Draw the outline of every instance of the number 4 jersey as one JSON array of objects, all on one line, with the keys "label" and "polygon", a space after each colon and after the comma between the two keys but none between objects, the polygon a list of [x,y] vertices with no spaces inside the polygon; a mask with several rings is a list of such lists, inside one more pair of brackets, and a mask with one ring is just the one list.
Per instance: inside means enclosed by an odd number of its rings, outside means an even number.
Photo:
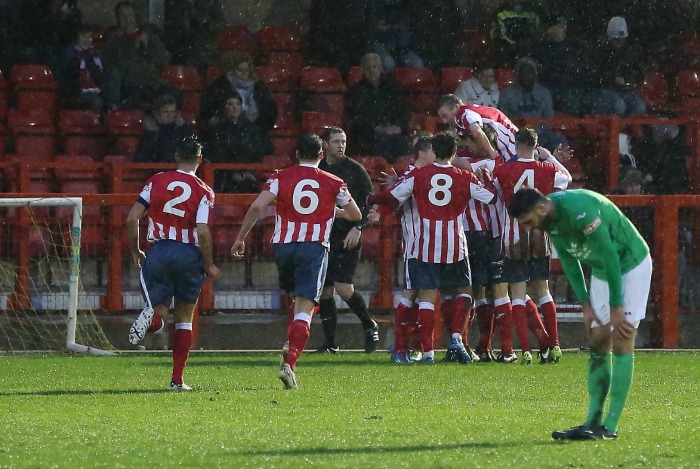
[{"label": "number 4 jersey", "polygon": [[274,235],[272,239],[273,243],[316,242],[328,247],[330,234],[335,216],[336,205],[343,207],[350,203],[352,199],[343,180],[310,164],[298,164],[275,174],[266,182],[264,190],[276,194],[276,219]]},{"label": "number 4 jersey", "polygon": [[495,197],[495,193],[483,186],[472,173],[450,165],[434,164],[413,170],[398,184],[391,191],[391,195],[401,203],[411,198],[418,214],[413,220],[414,225],[411,231],[414,235],[413,239],[407,240],[406,258],[416,258],[423,262],[448,264],[460,261],[467,255],[466,239],[463,230],[464,212],[470,199],[474,198],[485,203],[491,203]]},{"label": "number 4 jersey", "polygon": [[193,173],[180,170],[157,173],[149,179],[139,196],[139,200],[148,210],[149,223],[148,230],[148,241],[167,240],[173,240],[188,244],[198,245],[196,224],[209,224],[211,219],[210,214],[214,206],[215,196],[213,190]]}]

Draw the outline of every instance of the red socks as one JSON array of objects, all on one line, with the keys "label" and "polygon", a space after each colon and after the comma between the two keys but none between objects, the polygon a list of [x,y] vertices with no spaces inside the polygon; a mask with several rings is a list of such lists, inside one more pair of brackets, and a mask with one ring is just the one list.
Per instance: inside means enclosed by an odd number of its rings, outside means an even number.
[{"label": "red socks", "polygon": [[285,363],[289,364],[293,371],[295,370],[296,363],[299,357],[302,353],[307,343],[310,333],[310,328],[309,323],[304,320],[295,319],[288,329],[289,350],[284,359]]},{"label": "red socks", "polygon": [[394,326],[395,326],[394,352],[396,353],[408,351],[409,332],[409,312],[411,308],[404,303],[400,302],[396,309]]},{"label": "red socks", "polygon": [[419,304],[418,317],[419,332],[421,341],[421,352],[428,352],[434,350],[434,334],[435,318],[434,305],[426,302],[422,302]]},{"label": "red socks", "polygon": [[151,325],[150,326],[147,330],[148,333],[156,333],[160,331],[164,326],[165,324],[163,319],[159,314],[154,312]]},{"label": "red socks", "polygon": [[512,307],[509,299],[505,296],[505,303],[503,299],[496,299],[494,302],[495,306],[495,325],[501,340],[501,350],[503,354],[509,355],[513,353],[513,346],[512,342],[513,338],[513,328]]},{"label": "red socks", "polygon": [[468,315],[472,305],[472,300],[470,296],[460,294],[454,299],[455,306],[454,306],[451,329],[451,333],[460,333],[462,336],[463,342],[466,346],[468,342],[468,332],[469,328]]},{"label": "red socks", "polygon": [[183,384],[183,378],[184,368],[190,352],[192,337],[192,323],[179,323],[175,325],[175,332],[173,346],[173,367],[172,371],[171,382],[178,384]]},{"label": "red socks", "polygon": [[487,351],[491,349],[491,338],[493,334],[494,311],[491,304],[486,303],[476,306],[476,315],[479,328],[479,342],[477,348],[480,351]]},{"label": "red socks", "polygon": [[557,321],[556,306],[550,294],[546,296],[540,299],[540,306],[544,319],[544,324],[549,336],[551,346],[559,346],[558,335],[558,328]]},{"label": "red socks", "polygon": [[520,299],[516,299],[512,301],[512,314],[521,348],[524,351],[531,351],[531,347],[529,341],[527,315],[524,300]]},{"label": "red socks", "polygon": [[550,338],[543,324],[535,304],[529,297],[526,302],[526,310],[528,329],[535,335],[538,345],[539,350],[543,350],[549,347],[550,343]]}]

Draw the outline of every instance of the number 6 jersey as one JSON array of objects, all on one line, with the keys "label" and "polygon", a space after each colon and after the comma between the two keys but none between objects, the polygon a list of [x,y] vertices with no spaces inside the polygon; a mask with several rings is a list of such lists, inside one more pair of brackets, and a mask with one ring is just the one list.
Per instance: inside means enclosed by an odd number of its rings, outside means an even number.
[{"label": "number 6 jersey", "polygon": [[310,164],[302,163],[272,175],[265,185],[264,190],[276,194],[276,221],[272,243],[316,242],[328,247],[331,230],[335,216],[336,205],[344,208],[352,199],[343,180]]},{"label": "number 6 jersey", "polygon": [[175,170],[156,174],[149,179],[139,196],[139,200],[148,210],[149,223],[148,230],[148,240],[152,242],[159,240],[173,240],[188,244],[198,245],[196,224],[210,224],[210,213],[214,206],[215,196],[213,190],[193,173],[180,170]]},{"label": "number 6 jersey", "polygon": [[496,193],[482,185],[472,173],[449,165],[434,163],[427,166],[413,170],[391,190],[391,195],[402,203],[411,197],[418,216],[413,219],[413,239],[407,241],[406,258],[415,258],[423,262],[447,264],[457,262],[465,258],[467,254],[466,239],[462,228],[464,223],[464,212],[470,199],[475,199],[485,203],[492,203]]}]

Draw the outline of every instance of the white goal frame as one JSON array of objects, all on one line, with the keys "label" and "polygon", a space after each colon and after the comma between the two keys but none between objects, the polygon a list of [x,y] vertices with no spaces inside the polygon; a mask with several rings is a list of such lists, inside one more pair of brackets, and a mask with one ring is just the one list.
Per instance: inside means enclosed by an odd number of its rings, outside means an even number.
[{"label": "white goal frame", "polygon": [[7,207],[42,207],[73,206],[73,217],[71,229],[71,246],[69,262],[70,266],[69,287],[69,295],[67,311],[67,317],[66,350],[73,352],[86,353],[94,355],[116,355],[112,352],[76,343],[76,337],[78,302],[78,290],[80,278],[80,253],[82,222],[82,197],[60,197],[30,198],[0,198],[0,206]]}]

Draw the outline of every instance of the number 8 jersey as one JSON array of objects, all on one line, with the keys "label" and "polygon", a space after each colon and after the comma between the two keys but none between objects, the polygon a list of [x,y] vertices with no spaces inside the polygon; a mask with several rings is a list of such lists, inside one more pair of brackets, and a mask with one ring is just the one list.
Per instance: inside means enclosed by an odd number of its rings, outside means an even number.
[{"label": "number 8 jersey", "polygon": [[462,228],[464,223],[464,212],[470,199],[475,199],[485,203],[492,203],[496,193],[483,186],[473,173],[449,165],[435,163],[413,170],[391,190],[391,195],[401,203],[411,197],[418,216],[413,219],[413,228],[414,238],[406,243],[406,259],[414,258],[423,262],[447,264],[458,262],[466,257],[467,253],[466,239]]},{"label": "number 8 jersey", "polygon": [[213,190],[193,173],[180,170],[157,173],[149,179],[139,196],[139,200],[148,210],[149,223],[148,230],[148,240],[152,242],[159,240],[172,240],[199,246],[196,228],[196,224],[209,224],[211,219],[210,215],[214,205],[215,196]]},{"label": "number 8 jersey", "polygon": [[276,194],[276,222],[272,242],[276,244],[281,243],[316,242],[329,248],[329,238],[335,215],[336,205],[343,207],[349,203],[352,199],[343,180],[310,164],[302,163],[272,175],[265,185],[264,190]]}]

